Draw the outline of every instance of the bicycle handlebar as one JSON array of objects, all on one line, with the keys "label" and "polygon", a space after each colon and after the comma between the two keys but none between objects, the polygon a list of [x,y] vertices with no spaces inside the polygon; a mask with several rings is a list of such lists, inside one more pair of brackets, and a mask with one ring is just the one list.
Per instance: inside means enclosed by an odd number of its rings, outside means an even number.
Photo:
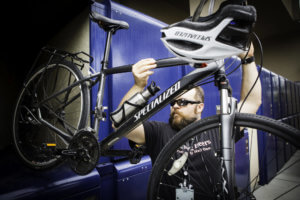
[{"label": "bicycle handlebar", "polygon": [[[157,67],[155,68],[160,68],[173,66],[182,65],[186,65],[190,64],[186,61],[176,57],[171,58],[161,59],[156,60]],[[133,64],[129,64],[131,65],[126,65],[112,68],[106,69],[104,71],[105,74],[114,74],[127,72],[131,72]]]}]

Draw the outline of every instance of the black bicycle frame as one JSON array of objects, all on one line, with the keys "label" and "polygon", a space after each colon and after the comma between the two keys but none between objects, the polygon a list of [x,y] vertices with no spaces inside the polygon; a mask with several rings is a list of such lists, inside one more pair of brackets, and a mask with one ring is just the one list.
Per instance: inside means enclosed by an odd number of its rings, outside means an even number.
[{"label": "black bicycle frame", "polygon": [[[132,130],[138,126],[144,121],[148,119],[153,115],[166,106],[174,99],[193,87],[200,81],[206,77],[215,74],[221,74],[227,81],[224,69],[224,60],[219,61],[215,61],[197,68],[193,71],[183,77],[149,103],[135,113],[124,122],[120,126],[117,131],[110,134],[100,142],[100,156],[128,156],[131,151],[125,150],[110,150],[110,147],[125,136]],[[39,107],[45,102],[86,81],[93,81],[93,84],[99,81],[99,89],[98,89],[93,130],[97,135],[99,132],[100,126],[100,122],[105,116],[104,112],[103,101],[106,77],[108,75],[127,72],[131,72],[132,68],[132,65],[127,65],[107,69],[112,33],[108,31],[101,71],[72,84],[68,87],[56,93],[39,103]],[[222,138],[221,140],[222,154],[227,172],[227,177],[229,177],[229,183],[230,185],[234,183],[233,163],[232,150],[234,153],[234,145],[231,133],[232,133],[233,122],[236,102],[233,102],[233,98],[229,98],[228,93],[228,87],[219,87],[221,100],[221,120]],[[179,58],[167,58],[167,59],[156,60],[157,68],[169,67],[179,65],[185,65],[189,63]],[[39,109],[38,116],[41,123],[54,131],[66,141],[69,142],[73,137],[62,131],[43,119]],[[229,105],[235,107],[230,109]],[[96,81],[92,80],[96,77]]]},{"label": "black bicycle frame", "polygon": [[[186,75],[162,93],[127,120],[119,127],[117,131],[110,134],[100,142],[101,152],[101,156],[114,156],[127,155],[129,151],[120,151],[108,150],[112,145],[123,137],[136,127],[167,105],[175,98],[194,86],[198,82],[204,78],[215,73],[219,69],[224,66],[223,61],[215,61],[202,68],[198,68]],[[39,103],[38,107],[39,107],[49,100],[59,95],[84,82],[93,80],[95,78],[99,85],[95,110],[95,115],[93,129],[97,135],[100,128],[100,122],[104,117],[104,112],[103,101],[106,78],[107,75],[117,74],[118,73],[131,72],[132,65],[127,65],[107,69],[112,33],[108,31],[102,65],[100,72],[94,74],[81,80],[75,82],[66,88],[50,96]],[[168,58],[166,59],[156,60],[157,68],[161,68],[189,64],[185,61],[178,58]],[[41,123],[54,131],[66,141],[69,142],[73,137],[57,128],[44,120],[39,111],[38,117]]]}]

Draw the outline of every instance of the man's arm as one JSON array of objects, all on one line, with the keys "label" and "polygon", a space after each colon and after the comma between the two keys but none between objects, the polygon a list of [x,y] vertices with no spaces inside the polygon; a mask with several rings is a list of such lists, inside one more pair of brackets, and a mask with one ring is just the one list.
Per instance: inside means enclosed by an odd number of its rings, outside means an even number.
[{"label": "man's arm", "polygon": [[[241,105],[249,91],[253,85],[258,75],[258,73],[255,62],[252,62],[248,64],[243,64],[242,69],[242,83],[240,101],[238,104],[238,109],[240,109]],[[245,102],[241,110],[241,112],[246,113],[250,113],[255,114],[259,108],[261,104],[261,83],[259,78],[258,80],[252,91]],[[247,56],[247,58],[254,56],[254,51],[253,44],[251,44],[249,52]],[[245,54],[242,54],[238,56],[242,59],[244,58]]]},{"label": "man's arm", "polygon": [[[125,95],[122,99],[119,105],[119,107],[127,100],[135,94],[144,90],[144,89],[147,84],[150,74],[151,76],[154,72],[150,70],[156,67],[155,61],[156,62],[154,59],[148,58],[150,59],[145,59],[141,60],[135,64],[132,68],[132,72],[134,77],[134,84],[131,88]],[[126,137],[130,140],[134,141],[138,144],[145,144],[145,134],[143,125],[140,125],[129,133]]]}]

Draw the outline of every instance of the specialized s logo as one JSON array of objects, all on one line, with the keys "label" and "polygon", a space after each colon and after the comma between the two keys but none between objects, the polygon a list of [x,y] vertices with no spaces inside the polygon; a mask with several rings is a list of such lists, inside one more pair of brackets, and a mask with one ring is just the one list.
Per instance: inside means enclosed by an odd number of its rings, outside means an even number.
[{"label": "specialized s logo", "polygon": [[176,31],[175,34],[175,36],[178,36],[184,38],[197,39],[195,40],[209,41],[211,40],[211,36],[208,36],[196,34],[187,33],[187,32]]},{"label": "specialized s logo", "polygon": [[145,115],[153,109],[170,96],[180,89],[180,81],[179,81],[168,89],[163,93],[156,98],[150,103],[142,109],[137,113],[134,116],[135,119],[134,122],[138,120],[143,116]]}]

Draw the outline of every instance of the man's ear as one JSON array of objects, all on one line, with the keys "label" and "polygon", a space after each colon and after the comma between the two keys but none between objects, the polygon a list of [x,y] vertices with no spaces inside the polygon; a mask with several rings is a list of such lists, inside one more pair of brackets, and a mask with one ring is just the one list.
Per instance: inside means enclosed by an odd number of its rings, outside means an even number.
[{"label": "man's ear", "polygon": [[200,113],[201,114],[204,108],[204,103],[201,103],[197,105],[197,110],[196,108],[197,114]]}]

